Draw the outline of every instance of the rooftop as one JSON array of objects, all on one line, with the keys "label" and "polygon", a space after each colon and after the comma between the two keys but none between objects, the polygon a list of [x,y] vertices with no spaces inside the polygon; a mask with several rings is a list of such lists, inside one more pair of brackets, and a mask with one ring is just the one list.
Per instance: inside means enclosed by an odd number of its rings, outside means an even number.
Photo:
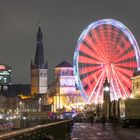
[{"label": "rooftop", "polygon": [[73,67],[71,64],[64,60],[64,61],[57,65],[56,68],[61,67]]}]

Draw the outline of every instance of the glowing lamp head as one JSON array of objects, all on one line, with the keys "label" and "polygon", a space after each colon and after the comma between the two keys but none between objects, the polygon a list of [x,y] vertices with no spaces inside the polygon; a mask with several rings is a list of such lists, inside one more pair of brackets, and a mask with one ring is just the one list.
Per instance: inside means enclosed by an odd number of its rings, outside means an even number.
[{"label": "glowing lamp head", "polygon": [[109,87],[105,87],[104,90],[105,92],[109,92],[110,88]]},{"label": "glowing lamp head", "polygon": [[107,79],[107,77],[103,86],[104,92],[109,93],[110,91],[110,85]]}]

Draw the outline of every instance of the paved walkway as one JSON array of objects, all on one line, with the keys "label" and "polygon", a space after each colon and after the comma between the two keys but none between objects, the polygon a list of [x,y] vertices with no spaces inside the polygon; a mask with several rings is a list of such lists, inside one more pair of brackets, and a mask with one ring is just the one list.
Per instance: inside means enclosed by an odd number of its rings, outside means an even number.
[{"label": "paved walkway", "polygon": [[71,136],[71,140],[140,140],[140,129],[124,129],[120,127],[113,127],[109,124],[106,124],[105,128],[103,128],[102,124],[97,124],[99,123],[95,124],[94,123],[92,127],[89,123],[75,123],[73,129]]}]

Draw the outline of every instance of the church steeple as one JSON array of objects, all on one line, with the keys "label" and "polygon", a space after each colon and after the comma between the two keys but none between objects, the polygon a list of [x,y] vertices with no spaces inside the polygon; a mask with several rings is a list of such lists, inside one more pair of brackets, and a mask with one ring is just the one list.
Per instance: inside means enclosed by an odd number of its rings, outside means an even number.
[{"label": "church steeple", "polygon": [[43,36],[41,31],[41,27],[39,25],[37,35],[37,44],[35,56],[34,63],[34,67],[40,69],[44,69],[45,67],[44,53],[43,44]]},{"label": "church steeple", "polygon": [[35,55],[34,62],[31,61],[31,94],[34,95],[41,94],[45,94],[47,93],[48,85],[48,67],[45,61],[44,57],[43,40],[43,36],[40,25],[38,27],[37,35],[36,50]]},{"label": "church steeple", "polygon": [[37,35],[37,44],[40,43],[42,43],[43,39],[42,32],[41,31],[41,27],[39,25]]}]

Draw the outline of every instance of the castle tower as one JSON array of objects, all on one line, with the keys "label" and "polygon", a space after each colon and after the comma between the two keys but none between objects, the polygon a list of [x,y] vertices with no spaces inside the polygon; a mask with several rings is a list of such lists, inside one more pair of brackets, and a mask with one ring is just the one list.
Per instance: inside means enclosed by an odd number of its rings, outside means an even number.
[{"label": "castle tower", "polygon": [[[71,111],[72,107],[71,105],[78,101],[77,98],[76,83],[75,78],[73,72],[73,66],[66,61],[63,61],[63,62],[56,66],[54,70],[55,81],[56,95],[55,97],[54,95],[54,111],[55,111],[60,108],[62,109],[63,107],[67,110],[65,111]],[[75,107],[76,109],[76,106]]]},{"label": "castle tower", "polygon": [[34,95],[39,94],[43,94],[47,93],[48,82],[48,78],[47,73],[48,69],[47,62],[45,63],[44,55],[43,44],[43,37],[40,26],[38,27],[37,38],[37,43],[35,55],[34,62],[34,64],[31,60],[31,94]]}]

